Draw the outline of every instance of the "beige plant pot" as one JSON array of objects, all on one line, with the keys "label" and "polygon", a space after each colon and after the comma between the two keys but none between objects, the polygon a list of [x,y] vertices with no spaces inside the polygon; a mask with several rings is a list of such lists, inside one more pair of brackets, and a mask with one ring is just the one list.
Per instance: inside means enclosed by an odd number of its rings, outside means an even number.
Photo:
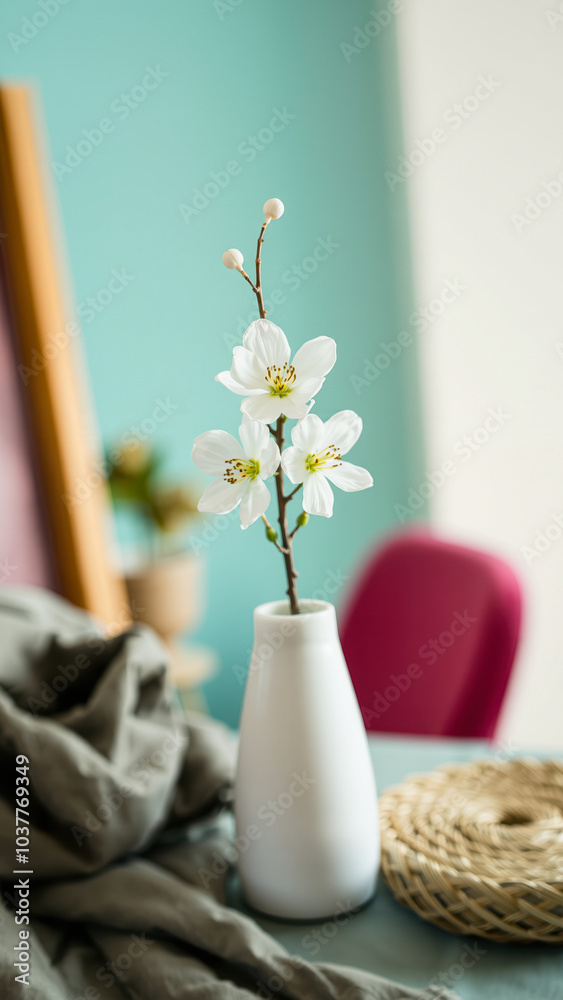
[{"label": "beige plant pot", "polygon": [[134,620],[148,624],[166,641],[177,635],[192,632],[202,619],[204,607],[204,566],[202,558],[192,553],[182,553],[160,559],[127,577],[126,582]]},{"label": "beige plant pot", "polygon": [[186,635],[195,629],[203,616],[205,601],[205,564],[202,558],[192,553],[183,553],[174,556],[164,557],[127,576],[126,581],[133,619],[151,626],[164,642],[170,656],[170,679],[177,688],[185,707],[191,710],[206,711],[206,704],[200,686],[215,673],[218,665],[215,651],[205,646],[176,641],[177,637]]}]

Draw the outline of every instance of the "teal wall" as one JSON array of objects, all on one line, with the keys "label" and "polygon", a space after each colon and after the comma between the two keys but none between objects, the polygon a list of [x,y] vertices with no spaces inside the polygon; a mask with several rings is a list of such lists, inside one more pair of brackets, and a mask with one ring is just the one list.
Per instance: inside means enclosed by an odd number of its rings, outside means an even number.
[{"label": "teal wall", "polygon": [[[375,488],[357,495],[338,494],[333,520],[314,519],[295,541],[301,595],[323,590],[338,604],[345,581],[372,540],[396,521],[394,506],[420,478],[415,346],[410,346],[374,381],[360,385],[350,376],[363,376],[365,361],[407,326],[411,303],[402,193],[390,194],[382,174],[395,159],[400,139],[393,24],[385,24],[377,37],[359,34],[353,51],[355,29],[370,21],[374,3],[333,0],[224,0],[69,0],[57,10],[56,0],[23,0],[2,9],[3,77],[36,80],[41,89],[53,161],[72,169],[54,168],[99,424],[107,443],[150,416],[160,398],[177,407],[159,426],[153,439],[169,451],[169,472],[180,477],[194,472],[190,456],[192,438],[213,426],[236,431],[239,400],[214,381],[215,373],[229,367],[232,341],[256,314],[254,295],[240,276],[222,267],[221,251],[234,245],[252,258],[264,200],[275,195],[286,203],[286,215],[267,230],[263,275],[267,301],[272,290],[280,289],[284,300],[270,309],[270,318],[283,327],[294,347],[324,333],[338,341],[338,362],[318,398],[315,412],[324,418],[340,408],[355,408],[364,419],[365,431],[351,458],[374,472]],[[206,690],[213,712],[236,723],[243,689],[232,666],[244,665],[251,642],[251,615],[254,604],[281,596],[285,588],[281,556],[264,539],[260,523],[244,534],[234,522],[208,538],[209,610],[199,637],[219,649],[223,670]],[[286,274],[312,254],[320,239],[334,243],[334,250],[313,274]],[[215,172],[224,186],[193,214],[180,212],[212,179]],[[267,128],[277,109],[288,118],[280,131],[263,133],[263,148],[253,150],[248,138]],[[121,288],[106,291],[114,270],[123,275]],[[78,147],[86,130],[96,145]],[[230,161],[237,163],[227,184],[225,172]],[[101,295],[95,311],[86,300]]]}]

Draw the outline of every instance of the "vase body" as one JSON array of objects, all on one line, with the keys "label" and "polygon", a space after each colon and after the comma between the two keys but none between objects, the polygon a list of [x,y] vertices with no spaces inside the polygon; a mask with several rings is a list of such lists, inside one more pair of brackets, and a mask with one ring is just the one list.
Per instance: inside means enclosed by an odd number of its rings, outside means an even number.
[{"label": "vase body", "polygon": [[255,637],[242,714],[235,800],[238,861],[243,892],[250,905],[266,914],[287,919],[315,920],[364,905],[374,893],[380,855],[376,789],[365,729],[339,641],[334,606],[322,601],[301,601],[301,615],[290,616],[287,601],[261,605],[254,612]]}]

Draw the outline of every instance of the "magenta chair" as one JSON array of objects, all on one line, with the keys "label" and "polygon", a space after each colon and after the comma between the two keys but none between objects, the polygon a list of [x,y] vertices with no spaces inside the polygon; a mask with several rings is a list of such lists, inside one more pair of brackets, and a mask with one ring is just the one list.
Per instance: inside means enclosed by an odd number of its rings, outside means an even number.
[{"label": "magenta chair", "polygon": [[433,537],[429,532],[418,531],[403,534],[384,543],[367,562],[341,616],[342,645],[367,730],[454,737],[492,738],[515,655],[520,631],[522,601],[519,583],[508,565],[496,557]]}]

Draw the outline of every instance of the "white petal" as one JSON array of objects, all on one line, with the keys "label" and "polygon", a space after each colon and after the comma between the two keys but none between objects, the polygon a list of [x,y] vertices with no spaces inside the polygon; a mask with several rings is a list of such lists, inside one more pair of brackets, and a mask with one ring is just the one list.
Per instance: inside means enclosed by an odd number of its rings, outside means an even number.
[{"label": "white petal", "polygon": [[304,481],[303,492],[303,510],[312,515],[318,515],[328,517],[332,516],[334,499],[331,487],[322,473],[317,472],[313,473],[308,473]]},{"label": "white petal", "polygon": [[324,425],[321,419],[316,414],[310,414],[293,427],[291,434],[293,444],[305,454],[314,454],[321,450],[321,444]]},{"label": "white petal", "polygon": [[286,336],[280,328],[266,319],[260,319],[253,322],[246,331],[243,337],[243,346],[257,356],[264,369],[273,364],[282,366],[289,361],[291,351]]},{"label": "white petal", "polygon": [[282,408],[283,401],[277,396],[266,393],[261,393],[258,395],[250,396],[242,401],[241,406],[241,410],[254,420],[258,420],[268,424],[277,419],[283,411]]},{"label": "white petal", "polygon": [[292,419],[300,419],[306,416],[310,408],[308,403],[311,398],[322,386],[324,379],[321,378],[317,379],[307,379],[302,383],[298,383],[288,396],[282,398],[283,413]]},{"label": "white petal", "polygon": [[266,371],[262,363],[256,355],[244,347],[239,346],[234,348],[231,372],[233,380],[250,389],[260,389],[265,390],[268,388],[266,380]]},{"label": "white petal", "polygon": [[273,475],[278,468],[280,463],[280,452],[278,446],[273,437],[270,436],[266,449],[262,453],[260,457],[260,476],[265,479]]},{"label": "white petal", "polygon": [[230,371],[224,371],[215,376],[215,380],[222,384],[231,391],[243,395],[254,394],[258,390],[250,390],[241,385],[233,378]]},{"label": "white petal", "polygon": [[324,475],[335,485],[346,492],[356,492],[367,488],[373,486],[373,479],[370,473],[364,468],[348,462],[343,462],[334,469],[323,468]]},{"label": "white petal", "polygon": [[230,434],[222,430],[213,430],[199,435],[194,442],[192,452],[192,459],[201,471],[213,476],[222,476],[225,471],[225,463],[231,458],[244,458],[244,452],[239,442]]},{"label": "white petal", "polygon": [[262,479],[258,478],[250,482],[240,507],[240,515],[242,527],[246,528],[255,521],[265,512],[269,505],[271,499],[269,490]]},{"label": "white petal", "polygon": [[270,437],[270,433],[267,427],[264,423],[253,420],[244,413],[239,430],[239,435],[247,457],[252,460],[259,460],[262,453],[268,445],[268,441]]},{"label": "white petal", "polygon": [[282,455],[282,466],[285,473],[293,484],[297,484],[303,482],[308,473],[305,463],[305,455],[298,447],[290,447],[285,449]]},{"label": "white petal", "polygon": [[309,378],[325,376],[333,367],[336,361],[336,343],[332,338],[321,336],[305,343],[297,352],[292,362],[296,372],[298,381]]},{"label": "white petal", "polygon": [[333,415],[324,425],[322,447],[335,446],[341,454],[346,454],[357,441],[361,434],[363,426],[362,419],[352,410],[343,410]]},{"label": "white petal", "polygon": [[202,512],[210,512],[220,514],[226,514],[233,510],[240,502],[247,488],[248,479],[234,484],[227,483],[224,479],[217,479],[207,487],[198,503],[198,509]]}]

